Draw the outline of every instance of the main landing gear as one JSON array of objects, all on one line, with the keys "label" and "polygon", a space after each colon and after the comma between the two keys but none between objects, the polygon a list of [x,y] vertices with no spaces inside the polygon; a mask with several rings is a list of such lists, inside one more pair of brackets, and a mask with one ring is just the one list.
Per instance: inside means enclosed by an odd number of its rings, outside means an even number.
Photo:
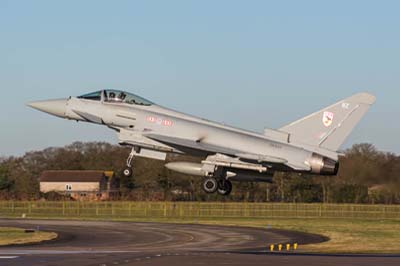
[{"label": "main landing gear", "polygon": [[216,192],[221,195],[226,196],[230,194],[232,190],[232,183],[228,180],[227,179],[223,179],[217,180],[217,179],[213,177],[209,177],[204,180],[202,186],[203,190],[207,193],[211,194]]},{"label": "main landing gear", "polygon": [[232,189],[232,184],[229,180],[223,179],[218,182],[218,191],[217,189],[218,194],[225,196],[229,195],[231,193]]},{"label": "main landing gear", "polygon": [[131,177],[133,173],[132,166],[132,161],[135,155],[140,152],[140,148],[138,147],[133,147],[128,157],[126,165],[128,166],[123,170],[123,175],[126,177]]},{"label": "main landing gear", "polygon": [[205,192],[210,194],[215,193],[218,189],[218,183],[216,179],[214,178],[206,178],[203,182],[202,187]]}]

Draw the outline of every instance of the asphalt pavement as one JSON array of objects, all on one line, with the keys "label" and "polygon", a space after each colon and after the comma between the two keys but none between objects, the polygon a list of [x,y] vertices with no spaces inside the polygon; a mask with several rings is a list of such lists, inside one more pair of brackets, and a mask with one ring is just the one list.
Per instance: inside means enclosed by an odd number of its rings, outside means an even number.
[{"label": "asphalt pavement", "polygon": [[[18,246],[0,247],[0,265],[15,266],[25,265],[34,266],[58,266],[71,265],[75,266],[144,265],[289,265],[342,265],[378,266],[385,265],[400,265],[400,256],[378,256],[318,255],[301,253],[301,245],[309,243],[317,243],[327,240],[321,236],[267,228],[253,228],[211,225],[147,223],[118,222],[67,221],[51,220],[0,220],[0,226],[9,226],[25,228],[39,228],[40,230],[58,232],[58,239],[39,244]],[[268,253],[269,244],[300,243],[300,251],[289,253]]]}]

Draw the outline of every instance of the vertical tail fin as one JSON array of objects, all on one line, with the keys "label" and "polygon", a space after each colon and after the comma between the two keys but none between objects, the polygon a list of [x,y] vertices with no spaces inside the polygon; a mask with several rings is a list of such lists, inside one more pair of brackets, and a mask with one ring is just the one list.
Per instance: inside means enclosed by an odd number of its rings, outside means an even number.
[{"label": "vertical tail fin", "polygon": [[355,127],[366,113],[370,107],[376,100],[375,96],[367,93],[360,93],[354,95],[339,102],[281,128],[279,130],[289,133],[291,142],[302,143],[327,149],[333,151],[337,151]]}]

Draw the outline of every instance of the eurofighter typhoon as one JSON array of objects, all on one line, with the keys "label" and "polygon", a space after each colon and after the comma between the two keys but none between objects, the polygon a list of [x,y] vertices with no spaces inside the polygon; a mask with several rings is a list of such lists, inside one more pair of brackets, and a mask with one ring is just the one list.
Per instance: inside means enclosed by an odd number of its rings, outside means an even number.
[{"label": "eurofighter typhoon", "polygon": [[134,94],[117,90],[102,90],[80,96],[63,99],[30,102],[28,106],[55,116],[67,119],[88,122],[103,125],[117,132],[119,144],[132,147],[123,174],[128,177],[132,175],[132,159],[137,156],[161,160],[165,160],[167,153],[187,154],[202,157],[201,163],[181,162],[170,162],[165,165],[168,169],[190,175],[203,176],[202,188],[205,192],[229,195],[232,189],[232,181],[249,181],[270,182],[275,171],[293,172],[320,175],[336,175],[339,168],[339,149],[354,128],[375,101],[375,96],[365,93],[359,93],[276,130],[266,128],[263,133],[257,133],[214,122],[172,110],[161,106]]}]

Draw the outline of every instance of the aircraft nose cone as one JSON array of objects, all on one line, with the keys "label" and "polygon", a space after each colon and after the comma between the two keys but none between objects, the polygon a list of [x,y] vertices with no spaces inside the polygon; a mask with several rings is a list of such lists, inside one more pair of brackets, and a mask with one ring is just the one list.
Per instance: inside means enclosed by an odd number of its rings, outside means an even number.
[{"label": "aircraft nose cone", "polygon": [[27,106],[52,115],[64,118],[65,116],[66,111],[66,107],[68,99],[56,99],[54,100],[49,100],[32,102],[28,103]]}]

